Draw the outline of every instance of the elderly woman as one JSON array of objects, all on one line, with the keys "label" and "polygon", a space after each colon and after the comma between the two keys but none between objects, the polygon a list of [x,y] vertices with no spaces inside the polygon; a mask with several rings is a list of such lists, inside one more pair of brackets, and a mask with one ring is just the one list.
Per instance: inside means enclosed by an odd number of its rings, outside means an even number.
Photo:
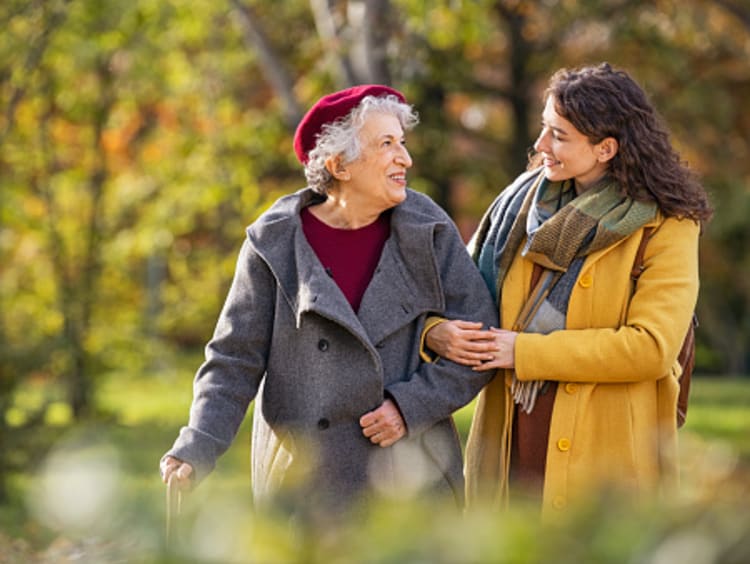
[{"label": "elderly woman", "polygon": [[426,363],[419,356],[420,338],[428,315],[480,320],[487,328],[498,322],[494,303],[449,217],[430,198],[407,189],[407,171],[413,164],[403,136],[418,120],[400,92],[381,85],[363,85],[325,96],[306,113],[295,134],[294,147],[310,186],[279,200],[248,229],[231,288],[195,383],[189,422],[160,463],[164,481],[174,473],[184,483],[201,481],[232,441],[251,401],[255,399],[252,445],[252,485],[256,501],[292,495],[293,503],[329,508],[359,500],[369,494],[409,496],[430,492],[447,495],[460,505],[463,500],[462,454],[451,413],[470,401],[489,380],[493,371],[478,372],[449,361]]}]

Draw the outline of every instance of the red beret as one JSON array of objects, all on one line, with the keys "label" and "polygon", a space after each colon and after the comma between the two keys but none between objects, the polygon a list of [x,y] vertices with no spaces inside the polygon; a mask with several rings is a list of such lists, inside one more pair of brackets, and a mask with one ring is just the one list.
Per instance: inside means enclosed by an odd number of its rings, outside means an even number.
[{"label": "red beret", "polygon": [[387,86],[370,84],[372,85],[359,85],[324,96],[307,112],[300,122],[296,130],[294,138],[294,150],[300,162],[305,165],[308,159],[308,154],[315,146],[317,138],[325,124],[332,123],[337,119],[344,117],[367,96],[381,96],[392,95],[396,97],[402,102],[406,102],[404,95],[398,91]]}]

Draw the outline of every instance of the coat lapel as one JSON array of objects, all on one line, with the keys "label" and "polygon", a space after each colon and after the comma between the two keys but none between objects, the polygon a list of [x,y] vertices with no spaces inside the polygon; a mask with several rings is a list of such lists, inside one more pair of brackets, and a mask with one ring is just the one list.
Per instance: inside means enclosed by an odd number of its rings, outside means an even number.
[{"label": "coat lapel", "polygon": [[313,249],[309,244],[302,229],[300,214],[301,209],[322,198],[311,190],[304,189],[294,194],[281,198],[248,229],[248,236],[256,251],[265,260],[277,281],[282,294],[294,313],[297,329],[301,325],[303,313],[314,312],[340,324],[365,341],[364,330],[343,294],[333,280],[325,272]]},{"label": "coat lapel", "polygon": [[280,200],[248,229],[248,235],[256,250],[268,264],[295,315],[297,327],[301,324],[303,314],[313,312],[342,325],[365,342],[376,343],[425,312],[439,312],[444,308],[439,275],[435,266],[433,244],[434,219],[424,217],[417,211],[410,209],[408,200],[395,208],[392,215],[391,236],[384,247],[378,266],[364,295],[357,316],[332,278],[327,275],[308,242],[301,227],[300,210],[318,196],[306,189]]},{"label": "coat lapel", "polygon": [[439,312],[444,310],[444,300],[440,283],[440,277],[435,265],[433,242],[435,225],[434,218],[427,218],[411,207],[409,199],[395,208],[392,215],[391,236],[384,247],[379,264],[361,302],[358,317],[373,343],[378,343],[387,336],[426,312]]}]

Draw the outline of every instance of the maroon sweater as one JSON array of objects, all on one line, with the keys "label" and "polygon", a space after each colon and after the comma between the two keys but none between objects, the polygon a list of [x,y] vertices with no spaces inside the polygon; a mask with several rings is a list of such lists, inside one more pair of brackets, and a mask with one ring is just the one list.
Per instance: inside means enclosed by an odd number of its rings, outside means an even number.
[{"label": "maroon sweater", "polygon": [[327,273],[334,279],[355,312],[357,312],[362,298],[380,259],[383,247],[390,234],[390,212],[385,212],[373,223],[358,229],[341,229],[332,227],[321,221],[306,208],[301,213],[303,231],[307,239]]}]

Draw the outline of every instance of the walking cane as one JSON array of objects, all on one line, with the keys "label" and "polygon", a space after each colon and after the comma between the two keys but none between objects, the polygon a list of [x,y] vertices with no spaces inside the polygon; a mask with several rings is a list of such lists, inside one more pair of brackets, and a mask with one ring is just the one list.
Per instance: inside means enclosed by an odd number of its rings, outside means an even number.
[{"label": "walking cane", "polygon": [[170,476],[167,483],[166,496],[166,544],[168,548],[174,536],[174,531],[176,527],[177,518],[181,512],[182,494],[175,471]]}]

